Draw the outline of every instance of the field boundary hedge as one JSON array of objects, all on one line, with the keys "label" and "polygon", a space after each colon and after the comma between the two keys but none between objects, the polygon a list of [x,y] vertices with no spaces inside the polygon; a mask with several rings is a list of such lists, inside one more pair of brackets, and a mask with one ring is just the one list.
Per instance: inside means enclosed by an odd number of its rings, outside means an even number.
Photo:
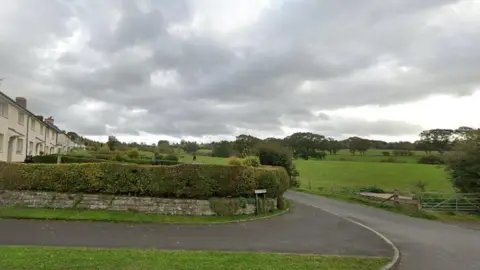
[{"label": "field boundary hedge", "polygon": [[[150,159],[130,159],[123,161],[116,161],[100,158],[80,157],[76,156],[62,155],[61,158],[61,163],[95,163],[106,162],[130,163],[144,165],[173,165],[182,164],[182,162],[170,160],[162,160],[158,159],[154,160]],[[48,155],[36,156],[32,157],[33,162],[39,164],[56,164],[58,155],[56,154],[52,154]]]},{"label": "field boundary hedge", "polygon": [[249,197],[254,193],[254,189],[267,189],[267,196],[273,198],[281,197],[289,186],[289,176],[282,167],[255,168],[242,166],[192,164],[184,164],[172,166],[154,166],[103,162],[101,163],[38,164],[6,163],[0,163],[0,190],[24,190],[49,191],[71,193],[95,193],[121,195],[173,198],[190,198],[205,199],[213,197]]}]

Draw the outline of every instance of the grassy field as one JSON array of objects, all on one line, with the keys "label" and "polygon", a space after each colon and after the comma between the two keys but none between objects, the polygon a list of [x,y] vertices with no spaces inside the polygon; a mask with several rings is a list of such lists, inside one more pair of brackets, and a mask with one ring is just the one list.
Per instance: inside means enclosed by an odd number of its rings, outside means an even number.
[{"label": "grassy field", "polygon": [[192,216],[166,215],[130,212],[112,211],[89,210],[69,209],[56,209],[30,208],[0,207],[0,218],[31,219],[62,220],[104,221],[115,222],[153,223],[186,223],[197,224],[222,223],[248,220],[261,218],[282,213],[284,210],[276,210],[271,213],[258,215],[259,216],[249,215],[227,216]]},{"label": "grassy field", "polygon": [[2,269],[14,270],[19,269],[100,269],[104,270],[113,269],[145,270],[152,269],[174,269],[217,270],[224,269],[249,270],[286,269],[290,270],[297,269],[307,270],[312,269],[341,270],[353,269],[362,270],[376,270],[390,260],[386,258],[363,258],[313,255],[290,255],[259,253],[238,253],[195,251],[167,251],[119,249],[73,248],[36,247],[2,246],[0,250],[0,264]]},{"label": "grassy field", "polygon": [[[335,155],[327,155],[326,160],[329,161],[346,161],[369,162],[381,162],[386,159],[391,158],[395,158],[396,162],[401,163],[417,163],[417,159],[421,156],[425,156],[425,152],[421,151],[411,151],[415,154],[412,156],[393,156],[393,150],[386,150],[370,149],[363,155],[359,155],[358,153],[354,156],[347,150],[341,150]],[[384,156],[382,152],[389,152],[391,156]]]},{"label": "grassy field", "polygon": [[[310,181],[311,188],[317,190],[319,186],[328,189],[338,189],[342,188],[355,189],[374,186],[387,190],[397,189],[404,192],[419,191],[415,185],[419,181],[426,182],[426,191],[454,192],[443,166],[428,165],[407,163],[362,162],[305,160],[296,160],[296,165],[300,175],[300,180],[303,188],[308,188]],[[226,164],[228,159],[222,158],[201,156],[197,156],[197,162],[209,164]],[[191,156],[185,155],[182,161],[189,163],[193,161]]]},{"label": "grassy field", "polygon": [[309,182],[313,189],[320,187],[327,189],[333,188],[337,189],[342,187],[354,189],[375,186],[387,190],[397,189],[403,191],[417,191],[415,185],[420,180],[426,183],[426,191],[435,191],[454,192],[442,165],[441,166],[401,163],[358,162],[332,161],[298,160],[296,166],[300,173],[300,180],[303,188],[308,188]]}]

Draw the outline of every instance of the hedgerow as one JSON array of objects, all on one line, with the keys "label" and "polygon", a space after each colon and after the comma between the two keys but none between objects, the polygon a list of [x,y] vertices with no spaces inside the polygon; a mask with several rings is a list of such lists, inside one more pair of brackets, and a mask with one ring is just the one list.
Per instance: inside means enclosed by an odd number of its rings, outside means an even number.
[{"label": "hedgerow", "polygon": [[0,190],[30,190],[72,193],[97,193],[121,195],[162,197],[169,198],[193,198],[204,199],[212,197],[249,197],[254,193],[254,189],[267,189],[267,196],[274,198],[281,196],[287,190],[289,178],[284,168],[256,168],[241,166],[208,165],[198,164],[186,164],[171,166],[153,166],[104,162],[100,163],[40,164],[0,163]]}]

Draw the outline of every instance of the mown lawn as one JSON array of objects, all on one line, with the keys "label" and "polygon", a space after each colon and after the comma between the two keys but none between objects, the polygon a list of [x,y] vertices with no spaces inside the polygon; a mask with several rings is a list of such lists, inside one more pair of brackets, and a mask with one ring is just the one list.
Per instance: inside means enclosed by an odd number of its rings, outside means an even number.
[{"label": "mown lawn", "polygon": [[2,269],[16,270],[21,269],[87,269],[118,270],[123,269],[134,270],[163,269],[161,270],[173,269],[218,270],[222,269],[251,270],[283,269],[287,270],[298,269],[307,270],[311,269],[342,270],[352,269],[361,270],[377,270],[390,260],[386,258],[364,258],[308,255],[291,255],[256,253],[238,253],[195,251],[168,251],[146,250],[120,249],[74,248],[39,247],[3,246],[0,249],[0,264]]},{"label": "mown lawn", "polygon": [[415,184],[420,180],[426,183],[426,191],[436,191],[453,192],[453,190],[443,166],[401,163],[354,162],[336,161],[296,160],[296,166],[299,171],[301,183],[303,188],[308,188],[310,182],[312,189],[317,189],[321,187],[328,189],[332,188],[337,189],[344,187],[354,189],[358,188],[375,186],[387,190],[397,189],[403,191],[410,191],[417,190]]},{"label": "mown lawn", "polygon": [[[326,160],[329,161],[346,161],[369,162],[380,162],[389,158],[393,158],[399,163],[417,163],[418,158],[426,154],[422,151],[411,151],[415,154],[412,156],[394,156],[393,154],[394,150],[385,150],[371,149],[366,152],[365,155],[360,155],[358,152],[354,157],[349,151],[344,149],[339,151],[336,155],[327,155]],[[382,152],[389,152],[391,156],[384,156]]]}]

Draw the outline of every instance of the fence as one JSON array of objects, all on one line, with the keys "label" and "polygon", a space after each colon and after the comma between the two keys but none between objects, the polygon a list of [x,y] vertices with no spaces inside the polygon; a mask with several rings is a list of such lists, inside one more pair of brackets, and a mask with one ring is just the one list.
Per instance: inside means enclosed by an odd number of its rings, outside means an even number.
[{"label": "fence", "polygon": [[424,192],[419,195],[420,205],[422,209],[430,211],[449,212],[480,213],[480,193],[450,193],[428,192]]}]

